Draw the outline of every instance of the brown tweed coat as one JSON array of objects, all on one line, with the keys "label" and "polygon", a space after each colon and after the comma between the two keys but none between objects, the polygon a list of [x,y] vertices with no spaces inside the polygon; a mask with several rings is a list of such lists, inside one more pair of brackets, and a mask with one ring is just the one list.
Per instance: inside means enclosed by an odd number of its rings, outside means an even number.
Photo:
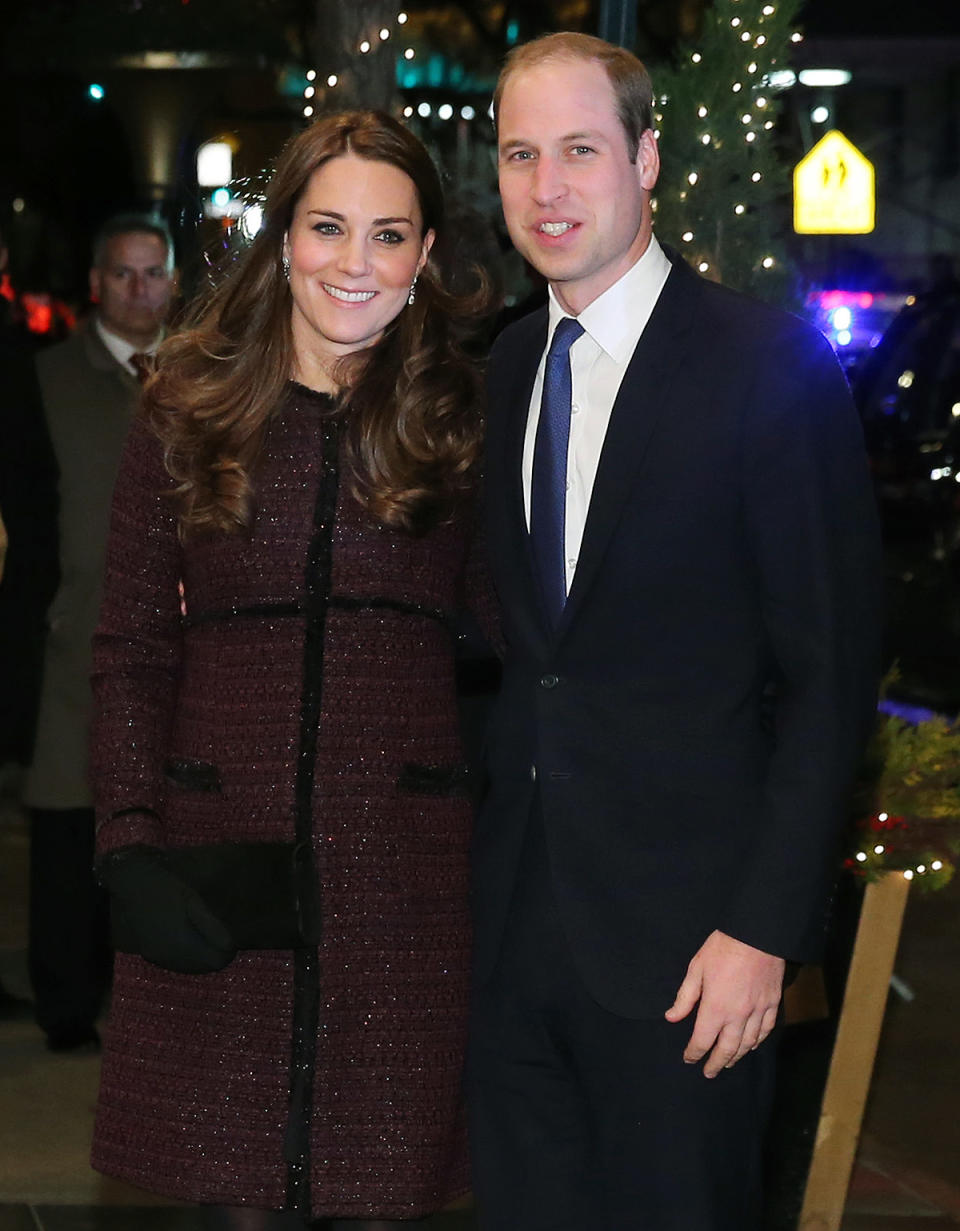
[{"label": "brown tweed coat", "polygon": [[130,955],[118,955],[93,1148],[94,1167],[157,1192],[196,1201],[296,1209],[317,1216],[412,1218],[442,1206],[467,1188],[460,1089],[468,978],[467,850],[472,810],[464,788],[448,618],[464,598],[469,550],[465,526],[447,523],[418,538],[375,526],[338,481],[338,450],[327,398],[293,384],[274,419],[255,479],[258,511],[251,533],[198,535],[179,543],[158,445],[141,425],[132,431],[115,496],[100,625],[95,640],[93,762],[100,852],[137,842],[180,844],[310,838],[318,861],[325,927],[320,950],[244,952],[220,973],[195,976],[167,972]]}]

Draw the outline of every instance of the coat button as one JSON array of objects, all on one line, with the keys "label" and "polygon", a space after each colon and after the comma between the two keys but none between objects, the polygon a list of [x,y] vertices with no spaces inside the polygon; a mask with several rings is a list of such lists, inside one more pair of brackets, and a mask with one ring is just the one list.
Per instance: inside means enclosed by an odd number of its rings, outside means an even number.
[{"label": "coat button", "polygon": [[546,674],[541,677],[540,683],[543,688],[551,689],[557,686],[559,682],[559,677],[554,674]]}]

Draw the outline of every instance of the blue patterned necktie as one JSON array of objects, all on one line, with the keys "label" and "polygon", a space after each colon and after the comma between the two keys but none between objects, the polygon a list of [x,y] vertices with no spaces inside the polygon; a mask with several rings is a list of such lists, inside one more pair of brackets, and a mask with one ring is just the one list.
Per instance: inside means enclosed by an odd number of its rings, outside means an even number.
[{"label": "blue patterned necktie", "polygon": [[556,327],[546,359],[540,412],[534,448],[531,489],[530,529],[531,545],[548,615],[553,626],[557,625],[566,600],[565,541],[566,478],[572,391],[569,349],[584,330],[576,319],[563,318]]}]

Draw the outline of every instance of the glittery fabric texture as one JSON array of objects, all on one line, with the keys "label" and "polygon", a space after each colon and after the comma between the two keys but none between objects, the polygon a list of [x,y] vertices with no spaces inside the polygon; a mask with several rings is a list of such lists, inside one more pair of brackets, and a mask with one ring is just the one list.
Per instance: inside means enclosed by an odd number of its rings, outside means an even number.
[{"label": "glittery fabric texture", "polygon": [[[100,626],[95,641],[93,762],[100,852],[137,842],[173,844],[294,839],[298,804],[313,844],[321,887],[324,938],[317,952],[244,951],[222,972],[198,977],[167,972],[129,955],[118,955],[93,1146],[94,1167],[161,1194],[196,1201],[280,1209],[291,1203],[313,1216],[413,1218],[439,1208],[468,1188],[460,1083],[466,1022],[468,956],[467,851],[472,812],[464,787],[453,675],[453,640],[445,620],[468,587],[469,533],[458,521],[416,538],[376,526],[336,480],[327,399],[293,384],[272,422],[255,480],[257,515],[250,533],[194,535],[180,544],[158,443],[138,424],[131,433],[116,490]],[[163,773],[169,762],[197,766],[197,788]],[[334,511],[318,550],[316,517],[323,508]]]}]

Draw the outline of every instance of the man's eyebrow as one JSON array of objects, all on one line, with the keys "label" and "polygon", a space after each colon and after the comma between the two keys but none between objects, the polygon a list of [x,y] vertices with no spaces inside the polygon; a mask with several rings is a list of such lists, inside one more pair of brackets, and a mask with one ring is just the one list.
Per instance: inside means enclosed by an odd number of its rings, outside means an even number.
[{"label": "man's eyebrow", "polygon": [[[392,224],[403,223],[413,226],[413,221],[409,217],[401,216],[382,217],[373,219],[372,224],[376,226],[380,226]],[[308,209],[307,213],[331,218],[342,222],[346,222],[346,217],[342,214],[333,210],[319,209]]]},{"label": "man's eyebrow", "polygon": [[[556,139],[559,144],[575,141],[603,142],[605,139],[602,133],[588,130],[566,133]],[[514,138],[502,143],[499,148],[504,151],[516,148],[524,148],[538,145],[537,141],[521,138]]]}]

